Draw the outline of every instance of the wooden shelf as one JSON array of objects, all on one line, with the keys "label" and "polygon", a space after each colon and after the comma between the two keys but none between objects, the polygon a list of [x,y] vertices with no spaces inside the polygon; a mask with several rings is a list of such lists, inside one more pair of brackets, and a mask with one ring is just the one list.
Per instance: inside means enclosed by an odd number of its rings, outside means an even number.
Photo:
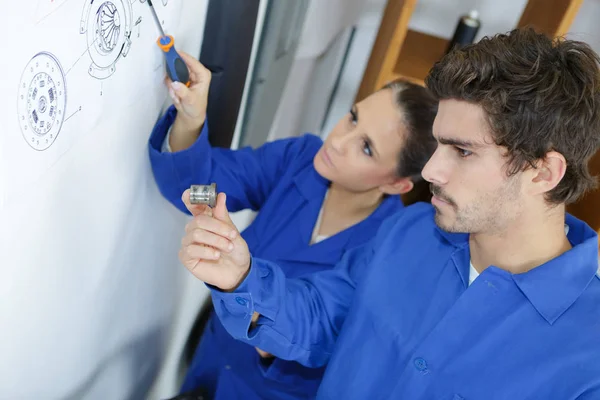
[{"label": "wooden shelf", "polygon": [[449,40],[413,30],[408,30],[393,72],[394,77],[402,77],[424,86],[424,80],[434,63],[441,59],[446,52]]},{"label": "wooden shelf", "polygon": [[569,28],[574,20],[583,0],[528,0],[525,8],[522,13],[519,21],[516,27],[521,27],[532,26],[537,30],[550,36],[561,36],[567,33]]},{"label": "wooden shelf", "polygon": [[[577,202],[568,206],[567,211],[576,217],[583,220],[591,226],[596,231],[600,232],[600,188],[599,188],[588,193]],[[597,176],[600,175],[600,152],[594,156],[590,162],[589,167],[592,174]]]},{"label": "wooden shelf", "polygon": [[[360,86],[355,100],[359,101],[377,90],[395,78],[402,77],[422,85],[426,76],[433,64],[443,56],[447,47],[448,40],[408,29],[409,22],[418,0],[388,0],[374,45]],[[550,36],[562,35],[567,32],[578,11],[583,0],[528,0],[518,22],[517,27],[531,26],[537,30]],[[452,36],[453,32],[448,32],[448,37]]]}]

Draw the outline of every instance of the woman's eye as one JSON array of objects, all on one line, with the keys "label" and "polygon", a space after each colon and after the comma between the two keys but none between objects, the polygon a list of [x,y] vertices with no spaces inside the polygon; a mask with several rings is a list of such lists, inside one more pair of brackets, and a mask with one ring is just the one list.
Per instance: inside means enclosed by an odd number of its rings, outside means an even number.
[{"label": "woman's eye", "polygon": [[356,125],[357,123],[357,115],[355,111],[354,110],[350,110],[349,116],[349,120],[352,125]]},{"label": "woman's eye", "polygon": [[460,158],[465,158],[473,154],[471,151],[467,150],[457,147],[455,148]]},{"label": "woman's eye", "polygon": [[364,140],[363,139],[362,149],[363,153],[370,157],[372,157],[372,152],[371,147],[368,141]]}]

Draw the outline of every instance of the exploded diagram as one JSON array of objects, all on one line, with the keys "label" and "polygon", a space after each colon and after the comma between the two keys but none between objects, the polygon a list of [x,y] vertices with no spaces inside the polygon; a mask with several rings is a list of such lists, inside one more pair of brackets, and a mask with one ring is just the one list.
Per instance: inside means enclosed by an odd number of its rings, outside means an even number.
[{"label": "exploded diagram", "polygon": [[[38,151],[47,150],[56,140],[63,125],[71,116],[64,117],[67,111],[67,80],[70,72],[82,59],[85,63],[88,76],[101,81],[110,77],[116,72],[118,62],[127,56],[132,46],[132,30],[142,22],[142,16],[133,16],[133,5],[137,0],[84,0],[78,26],[79,34],[85,41],[85,49],[63,69],[55,52],[40,51],[31,58],[23,69],[18,85],[17,114],[20,129],[23,137],[30,147]],[[48,17],[62,5],[65,0],[58,3],[51,8],[46,4],[48,0],[40,0],[37,13],[44,17]],[[70,116],[81,110],[81,106],[74,106]],[[148,0],[139,0],[139,8],[144,3]],[[163,6],[167,6],[168,0],[161,0]],[[36,18],[36,24],[41,21],[42,17]]]},{"label": "exploded diagram", "polygon": [[63,122],[66,105],[66,89],[65,76],[59,62],[51,53],[42,52],[35,55],[28,63],[22,75],[19,83],[18,106],[18,114],[19,124],[24,138],[31,147],[36,150],[44,150],[51,146],[60,131]]},{"label": "exploded diagram", "polygon": [[126,57],[131,46],[132,14],[131,3],[127,0],[114,0],[110,1],[96,0],[88,0],[85,4],[82,15],[80,29],[80,34],[86,34],[88,49],[92,62],[89,68],[89,74],[98,79],[104,79],[115,73],[115,65],[121,57]]}]

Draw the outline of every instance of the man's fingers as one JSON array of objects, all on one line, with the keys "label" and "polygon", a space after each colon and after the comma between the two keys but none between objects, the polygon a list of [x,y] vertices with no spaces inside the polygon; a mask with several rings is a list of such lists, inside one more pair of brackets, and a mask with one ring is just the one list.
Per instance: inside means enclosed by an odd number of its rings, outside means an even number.
[{"label": "man's fingers", "polygon": [[241,245],[245,243],[244,239],[243,239],[232,220],[226,206],[226,193],[219,193],[217,197],[217,201],[215,207],[212,209],[213,213],[213,217],[221,221],[231,227],[233,230],[228,237],[232,240],[235,246]]},{"label": "man's fingers", "polygon": [[198,228],[218,235],[231,240],[237,237],[238,235],[236,228],[226,223],[208,215],[196,215],[193,220],[189,222],[186,226],[186,233],[189,233],[193,230]]},{"label": "man's fingers", "polygon": [[221,236],[205,230],[203,229],[195,228],[185,235],[182,241],[182,246],[187,246],[195,244],[210,246],[221,251],[226,253],[232,251],[234,247],[233,243],[229,240]]},{"label": "man's fingers", "polygon": [[190,189],[186,189],[182,195],[181,199],[188,210],[193,216],[204,215],[212,215],[212,211],[208,205],[202,204],[192,204],[190,200]]},{"label": "man's fingers", "polygon": [[221,253],[219,250],[206,246],[198,244],[191,244],[184,247],[185,257],[191,260],[216,260],[220,257]]},{"label": "man's fingers", "polygon": [[226,193],[219,193],[217,197],[217,201],[215,206],[213,210],[213,216],[217,219],[231,225],[231,226],[235,226],[229,215],[226,205]]},{"label": "man's fingers", "polygon": [[189,259],[187,253],[184,249],[180,249],[180,259],[185,267],[195,276],[199,279],[205,282],[220,288],[226,288],[230,286],[230,278],[227,273],[224,273],[223,267],[219,264],[219,260],[201,259]]}]

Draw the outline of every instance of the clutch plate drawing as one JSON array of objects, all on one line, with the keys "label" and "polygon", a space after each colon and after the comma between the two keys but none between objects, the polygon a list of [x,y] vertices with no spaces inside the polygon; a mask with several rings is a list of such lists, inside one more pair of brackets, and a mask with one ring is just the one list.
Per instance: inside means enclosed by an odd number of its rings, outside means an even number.
[{"label": "clutch plate drawing", "polygon": [[63,123],[66,105],[66,85],[65,76],[60,64],[53,54],[46,52],[40,52],[31,59],[23,72],[19,83],[18,102],[18,116],[20,128],[24,138],[31,147],[39,151],[48,149],[56,139],[61,129]]},{"label": "clutch plate drawing", "polygon": [[132,12],[130,0],[86,0],[83,11],[80,26],[80,34],[86,34],[88,49],[92,62],[88,71],[90,75],[98,79],[106,79],[115,72],[115,64],[122,57],[126,56],[131,46]]}]

